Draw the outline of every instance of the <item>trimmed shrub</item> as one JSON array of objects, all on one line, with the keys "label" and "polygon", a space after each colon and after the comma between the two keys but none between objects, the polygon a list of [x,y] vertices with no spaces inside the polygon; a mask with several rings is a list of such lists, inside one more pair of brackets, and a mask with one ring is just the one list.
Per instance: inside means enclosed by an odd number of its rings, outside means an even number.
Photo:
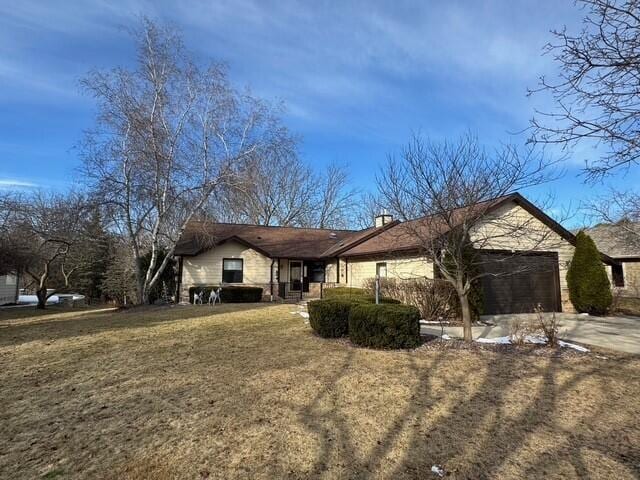
[{"label": "trimmed shrub", "polygon": [[[330,288],[323,291],[323,299],[348,299],[358,301],[362,301],[366,303],[375,303],[375,294],[371,295],[369,291],[363,288],[347,287],[337,287],[333,288]],[[382,304],[399,304],[403,302],[394,298],[380,295],[379,302]]]},{"label": "trimmed shrub", "polygon": [[[460,307],[458,297],[451,283],[440,279],[427,279],[423,278],[407,279],[383,278],[380,282],[380,290],[382,295],[396,299],[401,303],[414,306],[418,308],[423,319],[430,320],[440,320],[451,321],[460,318]],[[370,294],[375,291],[375,279],[367,279],[365,283],[365,289]]]},{"label": "trimmed shrub", "polygon": [[600,259],[600,255],[594,242],[587,234],[582,231],[576,235],[576,246],[573,258],[570,264],[566,277],[571,301],[577,311],[592,314],[601,315],[606,313],[613,301],[610,283],[604,265]]},{"label": "trimmed shrub", "polygon": [[323,299],[350,297],[364,296],[366,294],[365,290],[361,288],[349,287],[336,287],[332,288],[327,288],[323,290]]},{"label": "trimmed shrub", "polygon": [[[240,286],[223,286],[221,292],[221,301],[224,303],[250,303],[259,302],[262,300],[263,288],[258,287]],[[198,286],[189,288],[189,302],[193,304],[194,293],[203,291],[203,302],[207,302],[211,291],[221,287],[217,286]]]},{"label": "trimmed shrub", "polygon": [[351,308],[360,302],[336,298],[334,299],[316,300],[308,303],[308,309],[310,326],[319,336],[327,338],[336,338],[346,336],[348,332],[349,315]]},{"label": "trimmed shrub", "polygon": [[394,305],[356,304],[351,308],[348,327],[350,339],[354,344],[367,347],[395,349],[400,348],[416,348],[420,343],[420,313],[416,307],[405,305]]},{"label": "trimmed shrub", "polygon": [[[399,304],[403,303],[401,301],[394,298],[393,298],[381,296],[379,298],[379,303],[382,304]],[[368,303],[372,303],[375,304],[375,295],[368,295],[366,296],[362,296],[361,298]]]},{"label": "trimmed shrub", "polygon": [[263,288],[259,287],[230,286],[224,287],[223,285],[221,292],[221,301],[225,303],[253,303],[262,301],[263,292]]}]

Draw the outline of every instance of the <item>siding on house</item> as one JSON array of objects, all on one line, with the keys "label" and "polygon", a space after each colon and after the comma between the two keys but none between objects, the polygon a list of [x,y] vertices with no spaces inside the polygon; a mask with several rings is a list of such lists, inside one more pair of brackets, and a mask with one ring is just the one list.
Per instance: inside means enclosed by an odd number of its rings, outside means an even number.
[{"label": "siding on house", "polygon": [[0,278],[0,305],[3,305],[17,302],[17,275],[2,275]]},{"label": "siding on house", "polygon": [[376,274],[376,264],[382,262],[386,263],[388,278],[408,279],[415,278],[433,278],[433,263],[423,257],[412,257],[400,258],[391,256],[387,257],[382,256],[376,258],[358,259],[350,258],[347,265],[348,275],[348,279],[346,284],[353,287],[361,287],[367,279],[374,278]]},{"label": "siding on house", "polygon": [[183,256],[183,266],[181,284],[181,297],[188,295],[188,289],[193,286],[216,285],[222,283],[222,267],[224,258],[243,259],[243,284],[257,284],[262,285],[269,284],[271,278],[270,271],[272,260],[258,252],[237,242],[229,241],[212,249],[195,256]]},{"label": "siding on house", "polygon": [[622,264],[624,279],[624,287],[618,289],[620,293],[627,296],[640,297],[640,261],[630,262],[631,261],[624,262],[623,260]]},{"label": "siding on house", "polygon": [[[563,311],[573,312],[574,308],[570,301],[566,278],[567,271],[574,252],[573,245],[523,208],[514,202],[508,202],[493,211],[487,221],[478,227],[471,235],[471,240],[475,242],[477,248],[502,250],[558,252],[560,292]],[[519,235],[513,229],[518,226],[523,228]]]}]

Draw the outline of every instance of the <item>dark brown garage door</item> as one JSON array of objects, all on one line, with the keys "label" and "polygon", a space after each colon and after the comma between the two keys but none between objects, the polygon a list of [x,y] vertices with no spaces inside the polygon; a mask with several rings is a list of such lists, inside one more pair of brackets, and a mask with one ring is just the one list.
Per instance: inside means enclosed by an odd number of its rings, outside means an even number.
[{"label": "dark brown garage door", "polygon": [[482,277],[483,303],[483,314],[529,313],[533,311],[536,305],[540,304],[544,311],[560,311],[560,295],[557,253],[544,253],[531,254],[491,253],[482,254],[483,262],[483,271],[492,275]]}]

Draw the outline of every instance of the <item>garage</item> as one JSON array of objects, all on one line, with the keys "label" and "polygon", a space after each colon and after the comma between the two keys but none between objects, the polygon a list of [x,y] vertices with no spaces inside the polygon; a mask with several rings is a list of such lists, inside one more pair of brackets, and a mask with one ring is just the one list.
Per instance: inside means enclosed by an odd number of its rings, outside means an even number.
[{"label": "garage", "polygon": [[533,312],[536,305],[541,304],[543,311],[561,311],[559,272],[557,252],[518,253],[504,252],[482,253],[482,271],[488,275],[482,277],[483,305],[483,314],[492,314],[527,313]]}]

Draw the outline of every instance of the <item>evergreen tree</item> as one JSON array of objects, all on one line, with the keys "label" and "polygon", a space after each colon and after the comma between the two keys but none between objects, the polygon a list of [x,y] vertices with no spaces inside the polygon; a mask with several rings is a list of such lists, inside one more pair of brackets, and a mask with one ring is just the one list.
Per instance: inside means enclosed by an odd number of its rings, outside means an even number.
[{"label": "evergreen tree", "polygon": [[107,300],[113,301],[119,305],[137,303],[136,288],[135,265],[131,254],[125,243],[116,239],[110,247],[105,275],[100,285],[101,291]]},{"label": "evergreen tree", "polygon": [[82,258],[82,264],[78,272],[74,285],[78,290],[89,298],[96,299],[102,297],[102,282],[104,281],[109,263],[110,253],[110,247],[112,243],[112,238],[105,229],[99,209],[95,208],[92,212],[83,229],[83,240],[80,246]]},{"label": "evergreen tree", "polygon": [[571,301],[577,311],[600,315],[606,313],[612,302],[611,286],[604,265],[601,260],[599,251],[591,238],[582,231],[577,234],[575,252],[567,273],[567,282]]}]

